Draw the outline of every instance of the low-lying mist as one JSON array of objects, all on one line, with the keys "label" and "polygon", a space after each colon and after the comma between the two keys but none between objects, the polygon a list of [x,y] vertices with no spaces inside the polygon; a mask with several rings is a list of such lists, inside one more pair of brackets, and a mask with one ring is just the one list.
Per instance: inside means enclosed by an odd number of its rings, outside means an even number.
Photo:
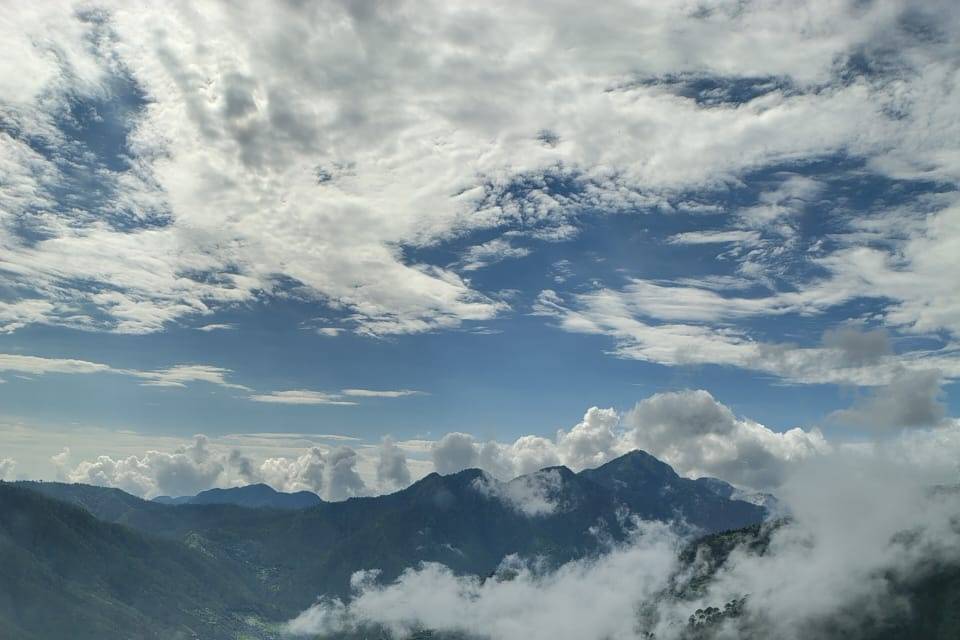
[{"label": "low-lying mist", "polygon": [[406,571],[395,582],[383,584],[375,567],[353,574],[353,596],[347,601],[323,598],[286,625],[290,634],[331,635],[378,628],[400,638],[423,629],[504,640],[657,638],[807,638],[856,637],[860,631],[880,629],[908,612],[909,603],[901,592],[915,581],[960,561],[960,493],[951,488],[958,478],[888,452],[846,450],[799,466],[778,493],[791,515],[787,519],[767,523],[758,530],[714,539],[714,544],[699,544],[681,527],[638,521],[628,544],[608,544],[604,554],[571,562],[555,570],[543,570],[535,558],[507,557],[494,577],[459,576],[440,564],[425,564]]}]

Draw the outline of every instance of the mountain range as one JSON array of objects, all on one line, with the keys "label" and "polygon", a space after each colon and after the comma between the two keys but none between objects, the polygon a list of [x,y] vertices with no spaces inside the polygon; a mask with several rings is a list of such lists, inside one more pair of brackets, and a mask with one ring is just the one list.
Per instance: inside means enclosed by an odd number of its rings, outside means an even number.
[{"label": "mountain range", "polygon": [[716,479],[691,480],[678,476],[670,466],[639,450],[578,474],[565,467],[552,467],[502,483],[475,468],[448,475],[430,474],[404,490],[388,495],[325,503],[313,494],[283,494],[263,485],[209,491],[183,499],[142,500],[118,489],[48,482],[0,483],[0,636],[27,640],[135,638],[279,638],[281,625],[314,603],[319,596],[348,598],[351,575],[358,570],[379,569],[383,580],[392,581],[405,569],[427,562],[443,563],[459,574],[490,576],[508,554],[537,559],[551,566],[602,552],[608,543],[627,539],[635,519],[671,521],[707,546],[756,534],[767,513],[763,507],[732,498],[736,489]]}]

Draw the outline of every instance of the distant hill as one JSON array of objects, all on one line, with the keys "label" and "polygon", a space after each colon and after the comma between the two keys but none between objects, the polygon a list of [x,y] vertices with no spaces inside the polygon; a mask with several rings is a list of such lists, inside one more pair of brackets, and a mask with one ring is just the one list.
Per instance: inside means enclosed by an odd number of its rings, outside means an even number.
[{"label": "distant hill", "polygon": [[317,494],[307,491],[288,493],[279,492],[265,484],[253,484],[245,486],[224,489],[216,488],[204,491],[192,496],[171,497],[167,496],[159,496],[153,499],[154,502],[171,505],[196,504],[230,504],[252,508],[295,509],[307,508],[319,505],[323,501]]},{"label": "distant hill", "polygon": [[15,640],[42,640],[68,638],[76,640],[202,638],[215,640],[236,638],[255,627],[261,639],[269,636],[256,621],[278,618],[278,610],[265,602],[256,584],[229,562],[217,561],[178,542],[153,538],[114,524],[102,522],[83,509],[9,483],[0,483],[0,637]]}]

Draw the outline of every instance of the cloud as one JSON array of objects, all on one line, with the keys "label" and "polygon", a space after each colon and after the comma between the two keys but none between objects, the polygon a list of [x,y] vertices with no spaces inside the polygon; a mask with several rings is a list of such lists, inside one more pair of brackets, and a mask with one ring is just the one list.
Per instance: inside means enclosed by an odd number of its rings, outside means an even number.
[{"label": "cloud", "polygon": [[[420,249],[475,232],[513,228],[543,239],[568,239],[577,233],[577,216],[688,201],[687,192],[734,185],[752,170],[834,156],[863,159],[865,170],[884,177],[957,183],[954,6],[945,2],[919,9],[905,2],[818,6],[761,1],[735,9],[716,4],[696,12],[684,3],[613,2],[601,12],[571,5],[552,9],[537,3],[405,3],[361,9],[350,3],[292,4],[269,10],[257,5],[214,4],[200,12],[107,2],[101,12],[80,11],[73,2],[47,3],[5,21],[1,34],[14,70],[0,77],[4,121],[11,123],[0,154],[6,184],[0,205],[0,265],[7,286],[0,318],[2,331],[37,322],[129,333],[155,332],[188,316],[208,316],[220,309],[288,294],[344,312],[347,326],[361,334],[418,333],[489,320],[509,308],[452,270],[412,256]],[[857,295],[890,294],[889,321],[914,329],[958,323],[950,301],[928,303],[936,265],[920,255],[864,246],[871,274],[846,274],[870,285]],[[817,196],[807,177],[779,174],[778,181],[733,223],[785,239],[797,227],[794,212]],[[291,38],[316,44],[297,58],[271,43]],[[98,114],[86,129],[70,125],[71,105]],[[778,247],[765,247],[766,254],[742,259],[744,271],[773,262]],[[957,235],[924,233],[920,241],[948,250]],[[831,257],[846,262],[857,257],[843,251]],[[465,22],[486,26],[465,34]]]},{"label": "cloud", "polygon": [[362,397],[372,397],[395,398],[417,395],[423,395],[424,392],[406,389],[396,390],[380,390],[358,389],[344,389],[340,392],[345,396]]},{"label": "cloud", "polygon": [[31,375],[56,374],[89,374],[108,373],[128,376],[144,380],[141,386],[174,387],[184,388],[190,382],[204,382],[231,389],[250,391],[248,387],[228,381],[226,376],[232,373],[230,369],[208,365],[175,365],[166,369],[150,370],[141,370],[117,368],[105,364],[73,359],[51,358],[14,354],[0,354],[0,371],[12,371]]},{"label": "cloud", "polygon": [[402,449],[395,444],[392,438],[385,436],[381,441],[378,451],[378,458],[376,470],[378,485],[383,488],[392,489],[390,488],[403,489],[411,483],[411,476],[406,456]]},{"label": "cloud", "polygon": [[0,354],[0,371],[10,371],[32,375],[41,375],[47,373],[86,374],[114,371],[108,365],[73,359],[47,358],[26,355],[12,354]]},{"label": "cloud", "polygon": [[310,390],[287,390],[283,391],[276,391],[265,394],[251,394],[250,399],[257,402],[300,405],[327,405],[350,406],[356,405],[356,402],[341,399],[342,395]]},{"label": "cloud", "polygon": [[196,328],[197,330],[205,332],[210,332],[227,330],[231,330],[235,329],[235,325],[228,323],[216,323],[214,324],[207,324]]},{"label": "cloud", "polygon": [[357,452],[348,447],[340,446],[328,451],[315,447],[297,458],[269,458],[261,464],[257,473],[258,477],[268,484],[283,491],[313,491],[327,500],[336,501],[369,494],[366,486],[356,469],[358,458]]},{"label": "cloud", "polygon": [[679,233],[669,237],[667,241],[671,244],[682,244],[691,245],[725,243],[736,243],[755,244],[759,239],[759,234],[751,231],[735,230],[730,231],[696,231]]},{"label": "cloud", "polygon": [[927,371],[903,371],[888,385],[872,390],[867,396],[856,401],[851,408],[835,412],[829,417],[839,423],[864,427],[875,430],[893,429],[907,427],[928,427],[938,425],[946,416],[946,407],[940,400],[943,394],[941,372],[934,370]]},{"label": "cloud", "polygon": [[474,271],[504,260],[525,257],[531,253],[530,249],[514,246],[509,241],[502,238],[497,238],[488,242],[470,247],[462,256],[463,271]]},{"label": "cloud", "polygon": [[129,371],[130,375],[145,379],[142,386],[176,387],[186,387],[186,383],[201,381],[232,389],[251,391],[247,386],[228,382],[225,376],[232,372],[225,368],[206,365],[177,365],[169,368],[155,371]]},{"label": "cloud", "polygon": [[648,452],[670,464],[680,473],[689,477],[707,476],[718,477],[736,485],[757,489],[774,488],[782,484],[792,468],[808,459],[830,452],[831,446],[818,429],[793,428],[783,432],[777,432],[751,420],[737,418],[724,404],[717,402],[708,391],[697,390],[656,394],[638,403],[623,418],[626,440],[636,447]]},{"label": "cloud", "polygon": [[501,482],[486,474],[474,480],[472,487],[484,496],[501,501],[518,512],[531,517],[553,514],[562,506],[558,502],[558,495],[562,489],[562,477],[559,471],[555,469],[534,472],[518,477],[508,482]]},{"label": "cloud", "polygon": [[689,477],[711,476],[723,479],[735,485],[757,490],[773,490],[782,483],[793,467],[808,459],[829,453],[833,447],[818,429],[794,428],[781,432],[745,418],[740,418],[704,389],[655,394],[639,402],[623,415],[612,409],[590,408],[579,423],[568,430],[559,430],[554,439],[525,435],[512,442],[479,441],[470,434],[449,432],[431,445],[434,468],[443,475],[474,467],[482,469],[498,480],[507,480],[551,466],[564,465],[574,470],[593,468],[634,449],[642,449],[670,464],[680,474]]},{"label": "cloud", "polygon": [[300,635],[343,632],[372,623],[383,625],[400,638],[422,628],[461,632],[506,640],[561,638],[626,638],[634,636],[635,621],[630,614],[637,602],[655,595],[675,566],[677,540],[661,528],[650,524],[643,532],[643,543],[602,557],[598,560],[572,562],[552,573],[542,574],[522,562],[504,563],[517,575],[508,580],[458,576],[443,565],[428,563],[405,572],[392,584],[378,584],[375,573],[356,575],[353,581],[356,591],[348,606],[336,601],[321,602],[289,623],[288,631]]},{"label": "cloud", "polygon": [[[81,461],[73,469],[63,469],[63,477],[70,482],[116,487],[137,495],[149,497],[157,495],[192,495],[216,485],[226,470],[225,459],[209,449],[207,436],[197,435],[191,444],[179,447],[171,453],[149,451],[140,457],[135,455],[120,459],[116,459],[103,455],[92,461]],[[67,461],[69,454],[66,450],[67,457],[60,453],[53,461],[61,464]]]},{"label": "cloud", "polygon": [[251,394],[250,399],[257,402],[302,405],[328,405],[351,406],[358,403],[345,398],[398,398],[424,394],[420,391],[403,389],[397,390],[344,389],[337,393],[332,393],[308,390],[294,390],[276,391],[265,394]]},{"label": "cloud", "polygon": [[689,620],[695,611],[739,601],[740,613],[719,626],[722,637],[774,637],[789,640],[871,629],[904,612],[896,588],[960,561],[960,533],[956,528],[957,494],[929,490],[937,483],[956,479],[955,468],[933,470],[890,456],[888,451],[849,450],[809,459],[793,469],[782,493],[792,518],[760,533],[770,539],[763,552],[748,544],[734,548],[724,563],[714,571],[709,567],[719,559],[706,549],[686,564],[677,557],[689,541],[661,524],[639,522],[633,538],[599,555],[569,562],[555,570],[545,569],[532,558],[506,557],[495,574],[486,578],[460,576],[441,564],[425,563],[408,569],[392,582],[383,581],[376,569],[354,573],[350,601],[323,598],[287,624],[287,631],[301,635],[389,630],[397,638],[426,629],[511,640],[548,638],[621,639],[652,637],[673,640],[690,636]]},{"label": "cloud", "polygon": [[884,328],[867,331],[861,331],[854,327],[849,326],[836,329],[830,329],[824,332],[822,340],[824,346],[840,351],[842,355],[840,361],[847,366],[862,366],[876,363],[892,352],[889,335]]},{"label": "cloud", "polygon": [[159,495],[192,495],[212,487],[227,487],[264,482],[280,491],[314,491],[326,500],[341,500],[370,493],[357,468],[360,458],[354,449],[344,446],[325,447],[315,446],[296,456],[270,456],[257,461],[240,449],[219,444],[215,445],[205,435],[196,435],[192,442],[175,447],[171,452],[153,450],[124,457],[102,455],[73,464],[71,450],[66,448],[50,459],[58,469],[58,478],[65,481],[120,488],[132,494],[149,498]]},{"label": "cloud", "polygon": [[634,280],[621,290],[600,289],[586,294],[574,294],[569,302],[553,290],[543,290],[534,304],[534,314],[555,318],[560,328],[569,332],[610,336],[615,342],[614,354],[622,358],[640,360],[670,366],[713,364],[772,374],[787,381],[800,384],[838,384],[872,386],[888,384],[902,368],[919,371],[936,367],[948,378],[960,377],[960,353],[952,343],[939,349],[893,354],[883,329],[862,332],[854,326],[847,325],[825,333],[821,343],[808,346],[786,343],[763,342],[753,338],[746,329],[731,326],[731,320],[788,314],[812,315],[818,313],[829,299],[838,303],[850,300],[848,284],[822,297],[813,288],[766,298],[732,297],[721,295],[707,286],[669,286],[646,281]]},{"label": "cloud", "polygon": [[17,464],[15,460],[11,458],[0,458],[0,480],[10,480],[14,478],[14,474]]},{"label": "cloud", "polygon": [[464,433],[454,432],[445,435],[431,446],[431,454],[434,467],[438,473],[443,474],[453,473],[464,469],[476,467],[479,462],[479,452],[473,436]]},{"label": "cloud", "polygon": [[593,468],[601,465],[616,456],[617,448],[617,437],[615,430],[619,423],[620,417],[615,410],[592,407],[585,414],[582,421],[566,432],[562,430],[557,433],[557,454],[569,466],[574,469]]}]

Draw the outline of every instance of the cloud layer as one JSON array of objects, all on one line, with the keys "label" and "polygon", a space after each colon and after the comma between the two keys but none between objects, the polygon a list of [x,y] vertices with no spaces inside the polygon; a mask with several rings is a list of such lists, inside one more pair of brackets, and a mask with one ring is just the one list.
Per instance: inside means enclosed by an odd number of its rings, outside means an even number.
[{"label": "cloud layer", "polygon": [[[743,6],[720,1],[698,5],[614,1],[600,12],[572,3],[547,9],[541,3],[399,3],[366,7],[337,2],[265,9],[255,4],[156,7],[105,2],[93,9],[68,2],[48,3],[10,17],[3,27],[12,65],[0,80],[4,125],[1,260],[11,295],[0,308],[0,325],[8,332],[35,321],[142,334],[229,306],[281,294],[316,300],[342,312],[344,326],[368,334],[419,332],[490,319],[508,307],[493,294],[477,290],[463,273],[530,251],[500,237],[470,248],[457,268],[412,259],[407,252],[476,231],[515,226],[538,238],[567,238],[581,212],[684,206],[689,192],[731,184],[756,167],[835,154],[863,158],[871,172],[893,178],[957,182],[955,98],[955,6],[948,2],[785,4],[771,0]],[[957,309],[930,297],[954,252],[956,207],[935,211],[896,252],[845,243],[815,260],[829,275],[813,283],[811,297],[778,293],[753,301],[731,300],[714,308],[722,315],[821,309],[860,295],[888,298],[887,320],[910,331],[957,330]],[[778,258],[772,239],[785,249],[797,238],[796,210],[817,198],[823,185],[794,175],[773,187],[718,234],[677,234],[675,243],[729,242],[750,250],[737,258],[745,276]],[[677,310],[649,309],[654,317],[698,318],[703,289],[669,287],[686,302]],[[638,356],[652,357],[638,330],[593,323]],[[664,331],[696,339],[694,328],[682,325]],[[311,43],[294,58],[282,43]],[[589,311],[602,301],[588,297],[575,306]],[[565,190],[545,187],[554,177],[570,182]],[[743,337],[727,335],[725,350],[735,350]]]}]

